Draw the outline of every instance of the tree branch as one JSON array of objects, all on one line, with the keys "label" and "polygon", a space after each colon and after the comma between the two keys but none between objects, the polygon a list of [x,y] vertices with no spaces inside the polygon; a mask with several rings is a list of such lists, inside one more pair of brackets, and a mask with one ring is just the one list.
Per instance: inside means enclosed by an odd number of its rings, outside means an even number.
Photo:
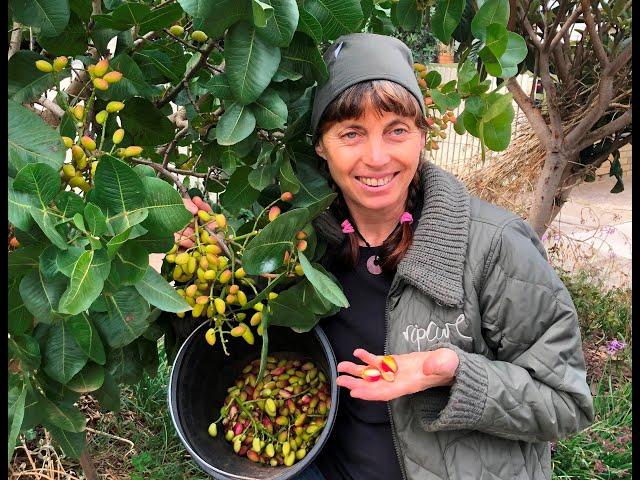
[{"label": "tree branch", "polygon": [[176,175],[170,171],[170,169],[159,164],[151,161],[133,157],[128,159],[133,163],[145,165],[149,166],[160,173],[164,176],[172,181],[176,186],[180,192],[183,197],[188,196],[188,192],[186,188]]},{"label": "tree branch", "polygon": [[546,149],[550,136],[550,132],[546,123],[539,110],[534,106],[532,101],[526,94],[515,79],[514,76],[507,81],[507,88],[512,94],[516,102],[525,114],[540,141]]},{"label": "tree branch", "polygon": [[632,56],[632,44],[630,41],[627,46],[623,50],[614,60],[610,62],[608,66],[603,73],[607,75],[614,75],[630,61]]},{"label": "tree branch", "polygon": [[156,31],[152,31],[147,33],[141,37],[135,40],[132,47],[130,49],[131,52],[134,52],[138,50],[143,46],[145,42],[153,39],[158,35]]},{"label": "tree branch", "polygon": [[168,166],[170,153],[176,146],[179,140],[185,136],[188,132],[189,126],[187,125],[179,131],[171,142],[164,148],[158,151],[159,154],[163,155],[163,161],[162,166],[166,168]]},{"label": "tree branch", "polygon": [[581,0],[584,21],[587,27],[596,56],[604,69],[609,65],[609,60],[603,47],[602,42],[595,25],[590,5],[589,0]]},{"label": "tree branch", "polygon": [[550,126],[551,136],[549,144],[551,153],[559,151],[564,140],[564,131],[562,125],[562,120],[559,111],[556,90],[552,79],[550,75],[548,52],[541,51],[539,56],[540,74],[540,79],[547,96],[547,101],[546,103],[550,121]]},{"label": "tree branch", "polygon": [[567,144],[571,145],[583,143],[583,138],[587,135],[594,124],[599,120],[606,110],[614,94],[613,87],[613,77],[609,75],[602,75],[599,82],[596,104],[587,109],[585,115],[578,125],[566,136]]},{"label": "tree branch", "polygon": [[631,124],[632,120],[632,110],[627,110],[625,113],[603,126],[591,132],[587,135],[584,138],[578,145],[578,151],[580,151],[599,141],[606,137],[615,133],[627,125]]},{"label": "tree branch", "polygon": [[45,97],[39,99],[34,102],[47,109],[52,113],[58,118],[61,119],[65,113],[63,109],[58,105],[52,101]]},{"label": "tree branch", "polygon": [[632,135],[628,135],[614,141],[608,149],[601,156],[597,157],[595,161],[588,165],[588,166],[593,168],[594,171],[598,169],[608,158],[611,153],[621,148],[632,141]]},{"label": "tree branch", "polygon": [[197,63],[187,70],[182,81],[170,90],[163,98],[156,102],[156,107],[161,108],[165,105],[173,100],[183,88],[185,83],[195,76],[198,71],[206,62],[209,55],[217,45],[212,41],[201,54],[201,56]]},{"label": "tree branch", "polygon": [[550,51],[553,56],[555,65],[558,76],[564,84],[568,85],[570,82],[570,77],[568,61],[565,57],[563,50],[561,48],[557,48]]},{"label": "tree branch", "polygon": [[20,50],[20,46],[22,38],[22,25],[18,22],[13,21],[13,29],[11,33],[10,44],[9,42],[8,59],[9,59],[18,51]]},{"label": "tree branch", "polygon": [[521,7],[520,10],[522,17],[523,24],[527,32],[530,39],[533,44],[537,49],[542,50],[543,46],[538,36],[533,29],[533,28],[527,17],[526,13]]},{"label": "tree branch", "polygon": [[168,116],[168,119],[173,123],[179,128],[183,128],[189,125],[186,116],[186,109],[181,106],[177,108],[175,112]]},{"label": "tree branch", "polygon": [[559,5],[556,16],[553,23],[549,29],[548,34],[548,40],[544,44],[548,44],[557,28],[561,20],[565,18],[566,14],[567,4],[567,0],[560,0]]},{"label": "tree branch", "polygon": [[545,42],[545,48],[548,44],[548,50],[551,51],[554,49],[560,40],[576,21],[582,10],[581,4],[580,6],[579,4],[562,26],[560,30],[556,33],[550,41]]}]

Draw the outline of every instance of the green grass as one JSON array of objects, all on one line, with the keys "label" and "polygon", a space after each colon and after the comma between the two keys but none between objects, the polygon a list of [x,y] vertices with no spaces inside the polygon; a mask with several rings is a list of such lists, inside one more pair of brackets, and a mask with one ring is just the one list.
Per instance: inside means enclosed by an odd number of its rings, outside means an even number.
[{"label": "green grass", "polygon": [[595,421],[588,429],[558,443],[552,458],[553,466],[553,478],[558,480],[575,479],[591,479],[596,480],[626,478],[632,478],[632,453],[631,446],[632,410],[632,383],[629,378],[621,385],[616,386],[612,383],[611,368],[616,368],[609,362],[605,373],[598,385],[594,401],[596,413]]},{"label": "green grass", "polygon": [[[168,411],[167,400],[167,388],[170,372],[163,349],[159,347],[160,353],[160,363],[157,376],[152,378],[146,374],[140,383],[122,390],[121,401],[121,412],[132,412],[132,417],[116,413],[96,428],[109,432],[132,441],[135,445],[136,454],[123,461],[119,469],[126,471],[127,477],[136,480],[148,479],[157,480],[175,479],[206,480],[210,478],[190,459],[183,445],[177,436]],[[121,444],[117,453],[113,449],[115,445],[109,437],[96,435],[93,439],[91,447],[96,461],[109,452],[113,455],[123,454]],[[110,463],[108,457],[105,463]]]}]

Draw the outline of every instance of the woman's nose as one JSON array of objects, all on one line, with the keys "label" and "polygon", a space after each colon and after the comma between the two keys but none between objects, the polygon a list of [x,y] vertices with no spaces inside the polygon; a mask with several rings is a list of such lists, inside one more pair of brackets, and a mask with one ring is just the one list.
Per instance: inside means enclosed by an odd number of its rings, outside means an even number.
[{"label": "woman's nose", "polygon": [[366,152],[364,156],[364,162],[370,165],[375,166],[383,165],[388,163],[390,157],[385,147],[384,142],[375,140],[370,140],[368,143]]}]

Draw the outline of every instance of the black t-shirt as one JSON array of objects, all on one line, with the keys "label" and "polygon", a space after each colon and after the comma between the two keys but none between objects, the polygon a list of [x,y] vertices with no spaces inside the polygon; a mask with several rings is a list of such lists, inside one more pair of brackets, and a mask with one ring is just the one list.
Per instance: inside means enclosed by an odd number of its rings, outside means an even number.
[{"label": "black t-shirt", "polygon": [[[403,478],[394,447],[387,404],[383,401],[368,401],[352,398],[347,388],[340,388],[340,395],[338,413],[331,435],[316,462],[327,480],[393,480]],[[342,271],[335,268],[330,269],[339,282],[351,306],[340,311],[335,315],[321,320],[320,325],[328,337],[338,362],[346,360],[361,364],[361,360],[353,356],[355,348],[363,348],[376,355],[384,354],[386,298],[393,279],[393,273],[374,275],[367,271],[366,260],[378,251],[377,247],[360,247],[360,257],[356,270]]]}]

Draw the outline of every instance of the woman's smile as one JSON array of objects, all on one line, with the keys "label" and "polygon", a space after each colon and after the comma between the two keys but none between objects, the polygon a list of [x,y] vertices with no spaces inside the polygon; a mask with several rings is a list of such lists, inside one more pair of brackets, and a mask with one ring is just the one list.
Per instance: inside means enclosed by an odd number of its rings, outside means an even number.
[{"label": "woman's smile", "polygon": [[398,172],[396,172],[391,174],[383,176],[366,176],[355,177],[356,179],[363,189],[367,191],[384,192],[392,188],[393,184]]}]

